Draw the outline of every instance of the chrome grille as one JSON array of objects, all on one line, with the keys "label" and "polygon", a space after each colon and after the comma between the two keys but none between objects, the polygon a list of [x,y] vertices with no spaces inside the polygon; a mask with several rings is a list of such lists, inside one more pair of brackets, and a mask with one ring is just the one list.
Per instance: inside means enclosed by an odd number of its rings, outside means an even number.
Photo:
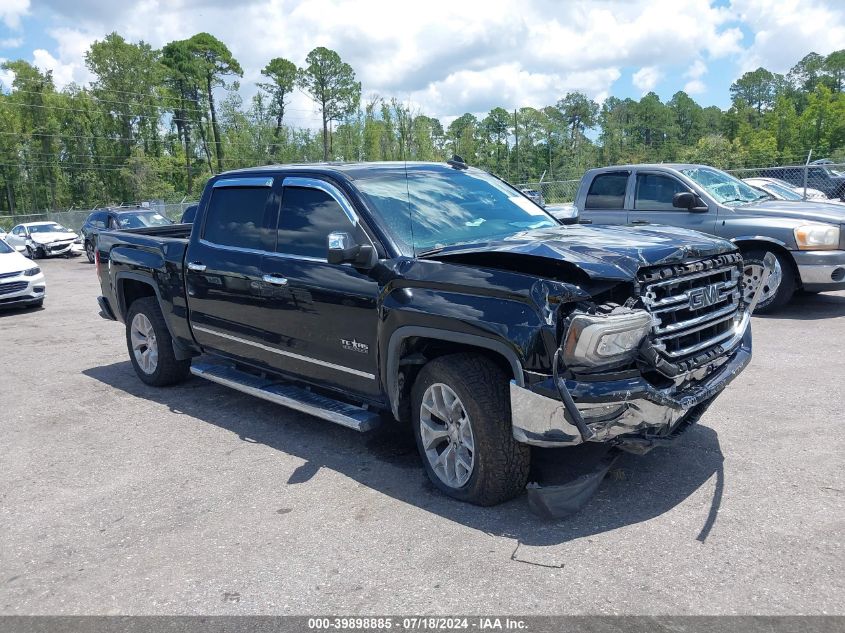
[{"label": "chrome grille", "polygon": [[693,355],[707,354],[733,335],[732,327],[735,316],[741,307],[741,274],[742,260],[738,252],[687,264],[665,267],[645,269],[639,273],[642,301],[654,318],[652,332],[654,345],[660,352],[674,362],[689,360]]}]

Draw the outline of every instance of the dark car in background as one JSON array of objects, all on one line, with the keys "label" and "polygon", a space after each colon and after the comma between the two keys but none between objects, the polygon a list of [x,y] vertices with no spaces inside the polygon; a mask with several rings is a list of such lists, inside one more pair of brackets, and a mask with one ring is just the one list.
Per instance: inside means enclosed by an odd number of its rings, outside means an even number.
[{"label": "dark car in background", "polygon": [[119,230],[134,229],[169,225],[174,223],[169,219],[155,210],[143,207],[115,207],[94,210],[86,219],[81,228],[86,256],[90,263],[94,263],[94,254],[96,247],[97,236],[101,230]]}]

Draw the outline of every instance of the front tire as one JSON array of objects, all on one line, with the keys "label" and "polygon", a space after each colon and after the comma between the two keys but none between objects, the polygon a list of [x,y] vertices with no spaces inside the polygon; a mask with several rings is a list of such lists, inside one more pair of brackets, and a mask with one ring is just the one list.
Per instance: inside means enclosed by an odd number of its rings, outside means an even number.
[{"label": "front tire", "polygon": [[412,388],[412,420],[415,439],[428,477],[437,488],[450,497],[478,505],[489,506],[504,502],[520,494],[526,486],[530,464],[530,447],[515,441],[512,434],[507,375],[485,356],[473,354],[455,354],[438,358],[424,365]]},{"label": "front tire", "polygon": [[796,284],[791,263],[782,255],[773,251],[759,250],[755,249],[743,252],[744,265],[743,272],[744,297],[747,303],[753,296],[764,268],[764,258],[770,251],[775,258],[776,264],[764,288],[760,299],[755,309],[755,314],[771,314],[784,306],[791,300],[796,288]]},{"label": "front tire", "polygon": [[33,248],[30,246],[26,246],[27,256],[32,260],[36,260],[42,258],[42,250],[39,248]]},{"label": "front tire", "polygon": [[126,317],[126,338],[130,359],[137,375],[144,383],[154,386],[165,386],[175,384],[188,378],[191,360],[177,360],[173,350],[172,339],[157,300],[153,297],[143,297],[132,303]]}]

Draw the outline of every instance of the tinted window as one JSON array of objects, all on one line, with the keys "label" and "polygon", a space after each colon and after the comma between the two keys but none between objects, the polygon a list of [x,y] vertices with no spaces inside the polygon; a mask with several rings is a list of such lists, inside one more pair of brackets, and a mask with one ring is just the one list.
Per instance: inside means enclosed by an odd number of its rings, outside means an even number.
[{"label": "tinted window", "polygon": [[585,208],[590,209],[624,209],[625,194],[629,172],[618,172],[599,175],[593,181],[588,192],[585,204]]},{"label": "tinted window", "polygon": [[260,250],[270,251],[274,249],[274,240],[275,214],[268,204],[272,191],[270,187],[220,187],[213,190],[207,211],[203,234],[204,239],[215,244]]},{"label": "tinted window", "polygon": [[689,190],[675,179],[670,177],[652,174],[637,175],[637,181],[635,199],[635,208],[650,210],[674,210],[672,200],[675,193]]},{"label": "tinted window", "polygon": [[352,232],[353,226],[339,205],[329,194],[317,189],[293,187],[285,187],[278,229],[277,252],[312,257],[325,258],[327,254],[327,236],[333,231]]},{"label": "tinted window", "polygon": [[106,213],[93,213],[89,218],[89,224],[95,227],[100,228],[106,228]]}]

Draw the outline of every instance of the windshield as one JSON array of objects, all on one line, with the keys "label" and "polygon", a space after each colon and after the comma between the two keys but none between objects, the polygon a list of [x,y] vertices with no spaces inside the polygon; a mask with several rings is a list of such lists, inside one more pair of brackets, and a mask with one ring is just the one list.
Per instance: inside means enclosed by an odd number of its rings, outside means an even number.
[{"label": "windshield", "polygon": [[356,181],[356,185],[374,211],[382,220],[402,250],[420,253],[456,244],[503,238],[525,230],[558,226],[557,222],[540,207],[500,180],[480,170],[458,170],[432,165],[428,167],[413,166],[407,173],[403,170],[384,172]]},{"label": "windshield", "polygon": [[705,167],[680,170],[682,173],[702,187],[719,203],[731,206],[739,205],[766,198],[768,195],[759,191],[726,173],[713,168]]},{"label": "windshield", "polygon": [[9,246],[3,239],[0,239],[0,254],[5,254],[14,252],[14,249]]},{"label": "windshield", "polygon": [[48,224],[44,224],[30,225],[28,228],[30,233],[35,233],[70,232],[68,229],[56,223],[50,223]]},{"label": "windshield", "polygon": [[777,197],[784,200],[798,201],[803,200],[802,196],[789,188],[776,183],[767,183],[761,186],[761,188],[771,193]]},{"label": "windshield", "polygon": [[123,229],[140,228],[156,226],[160,226],[172,224],[172,221],[160,214],[155,212],[141,212],[136,214],[123,213],[117,216],[117,220],[119,228]]}]

